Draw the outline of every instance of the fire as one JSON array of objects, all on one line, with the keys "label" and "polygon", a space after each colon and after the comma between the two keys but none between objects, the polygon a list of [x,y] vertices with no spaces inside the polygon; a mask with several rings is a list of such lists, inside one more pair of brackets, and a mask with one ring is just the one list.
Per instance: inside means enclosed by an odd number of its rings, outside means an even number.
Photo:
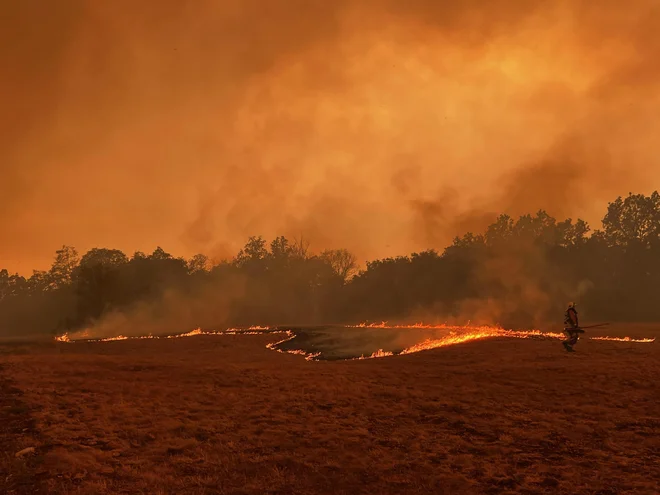
[{"label": "fire", "polygon": [[[449,330],[449,334],[438,339],[427,339],[396,354],[380,349],[369,356],[362,356],[356,359],[367,359],[409,354],[432,349],[459,344],[472,341],[493,338],[545,338],[562,340],[566,338],[565,334],[557,332],[543,332],[539,330],[508,330],[494,326],[481,326],[477,327],[467,326],[456,326],[443,324],[437,325],[418,323],[410,325],[392,325],[385,322],[378,323],[363,323],[356,325],[350,325],[349,328],[411,329],[432,329]],[[653,343],[655,339],[646,338],[638,339],[627,337],[587,337],[592,340],[639,343]]]},{"label": "fire", "polygon": [[295,333],[290,330],[286,330],[284,331],[273,332],[276,333],[282,333],[286,334],[286,338],[277,342],[267,344],[266,348],[277,352],[284,353],[299,355],[304,356],[307,361],[316,360],[320,356],[321,352],[313,353],[309,353],[300,349],[284,350],[278,347],[284,343],[294,339],[296,337]]},{"label": "fire", "polygon": [[[554,332],[545,332],[538,330],[507,330],[497,326],[461,326],[442,324],[437,325],[420,323],[404,325],[391,325],[384,321],[379,323],[362,323],[345,327],[348,328],[410,329],[432,329],[448,331],[446,335],[436,339],[427,339],[423,341],[396,353],[379,349],[367,357],[363,355],[355,359],[360,360],[410,354],[422,351],[464,343],[472,341],[494,338],[532,338],[563,339],[567,337],[562,333]],[[279,352],[304,356],[307,361],[314,361],[319,359],[321,352],[309,352],[298,349],[284,350],[280,348],[281,344],[293,340],[297,335],[291,330],[280,329],[263,326],[252,326],[247,328],[229,328],[223,331],[205,331],[200,328],[181,334],[165,336],[157,336],[151,335],[130,337],[121,335],[114,337],[93,340],[84,337],[89,336],[88,329],[75,335],[79,338],[73,339],[68,333],[55,337],[55,341],[59,342],[70,343],[83,340],[87,342],[107,342],[140,339],[168,339],[190,337],[204,335],[243,335],[284,334],[285,338],[277,342],[267,344],[266,348]],[[643,338],[595,336],[587,339],[605,341],[639,343],[653,343],[656,338]]]},{"label": "fire", "polygon": [[384,321],[378,323],[362,323],[355,325],[348,325],[347,328],[367,328],[390,329],[442,329],[455,328],[455,326],[451,326],[444,324],[439,324],[439,325],[419,323],[411,324],[405,324],[391,325]]},{"label": "fire", "polygon": [[373,353],[369,356],[364,356],[364,355],[357,359],[361,360],[366,359],[377,358],[394,356],[394,352],[384,351],[383,349],[379,349],[379,350]]},{"label": "fire", "polygon": [[440,339],[428,339],[409,348],[403,350],[400,354],[408,354],[431,349],[464,343],[471,341],[492,338],[546,338],[561,339],[565,338],[562,334],[551,332],[542,332],[538,330],[522,331],[515,331],[498,328],[481,327],[476,331],[462,333],[450,332],[450,334]]},{"label": "fire", "polygon": [[169,339],[173,338],[192,337],[190,336],[205,335],[212,334],[212,332],[206,332],[202,331],[199,327],[189,332],[177,335],[165,336]]},{"label": "fire", "polygon": [[590,340],[596,340],[611,341],[620,342],[643,343],[651,343],[655,341],[655,338],[648,338],[636,339],[628,337],[610,337],[605,336],[601,337],[591,337]]},{"label": "fire", "polygon": [[92,339],[88,338],[90,334],[89,329],[75,334],[76,338],[72,338],[68,333],[54,337],[57,342],[74,342],[78,341],[93,342],[106,342],[128,340],[157,339],[168,339],[188,337],[203,335],[253,335],[262,334],[267,332],[276,333],[283,333],[285,331],[273,330],[269,327],[259,326],[252,326],[245,329],[235,328],[231,328],[224,331],[205,331],[200,328],[184,333],[175,335],[161,336],[148,335],[140,336],[125,336],[121,335],[117,336],[98,339]]}]

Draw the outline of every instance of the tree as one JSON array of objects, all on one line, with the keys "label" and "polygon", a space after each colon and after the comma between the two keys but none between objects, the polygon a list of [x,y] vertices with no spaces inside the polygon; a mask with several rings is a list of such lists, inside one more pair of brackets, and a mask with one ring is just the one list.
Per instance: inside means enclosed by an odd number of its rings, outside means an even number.
[{"label": "tree", "polygon": [[565,247],[583,245],[587,239],[587,235],[591,230],[588,224],[583,220],[578,218],[574,225],[570,218],[556,224],[556,244]]},{"label": "tree", "polygon": [[120,269],[128,263],[128,259],[124,253],[118,250],[94,248],[86,253],[81,259],[75,273],[76,283],[76,291],[78,298],[78,317],[83,320],[100,317],[106,310],[122,302],[126,297],[120,283]]},{"label": "tree", "polygon": [[210,266],[210,262],[207,256],[202,254],[197,254],[190,258],[187,262],[187,266],[188,272],[192,274],[195,273],[205,272],[209,270]]},{"label": "tree", "polygon": [[9,295],[9,273],[5,268],[0,271],[0,302]]},{"label": "tree", "polygon": [[172,259],[172,255],[166,252],[159,246],[154,250],[154,252],[148,257],[154,260],[167,260]]},{"label": "tree", "polygon": [[16,273],[8,277],[6,285],[6,296],[11,296],[16,297],[22,295],[27,292],[28,286],[27,280],[22,276]]},{"label": "tree", "polygon": [[270,253],[272,258],[279,259],[285,259],[289,257],[292,252],[292,248],[288,240],[283,236],[279,236],[272,241],[270,245]]},{"label": "tree", "polygon": [[33,270],[33,274],[27,281],[27,287],[29,294],[33,295],[44,292],[52,287],[52,282],[49,275],[49,272],[36,270]]},{"label": "tree", "polygon": [[258,261],[264,260],[268,254],[268,251],[266,247],[266,241],[260,236],[258,237],[250,237],[244,247],[239,252],[233,261],[237,266],[241,266]]},{"label": "tree", "polygon": [[306,241],[302,235],[299,239],[295,237],[290,249],[293,257],[303,258],[307,258],[309,255],[309,249],[310,243],[307,239]]},{"label": "tree", "polygon": [[80,262],[80,258],[77,251],[74,247],[64,245],[62,248],[56,251],[55,259],[49,272],[49,289],[58,289],[70,285],[73,281],[73,275],[75,270]]},{"label": "tree", "polygon": [[333,250],[325,250],[321,253],[320,258],[331,266],[334,272],[344,281],[346,281],[354,276],[358,272],[357,257],[345,249],[335,249]]},{"label": "tree", "polygon": [[511,229],[513,234],[517,237],[517,242],[539,242],[545,244],[554,244],[556,241],[556,220],[550,216],[544,210],[539,210],[535,216],[527,215],[522,215]]},{"label": "tree", "polygon": [[114,249],[98,248],[93,248],[82,257],[79,263],[79,269],[87,269],[98,266],[109,267],[115,267],[127,263],[128,259],[122,251]]},{"label": "tree", "polygon": [[509,215],[503,214],[497,218],[496,222],[488,226],[485,235],[486,243],[490,246],[499,245],[509,240],[513,232],[514,226],[514,220]]},{"label": "tree", "polygon": [[142,260],[147,259],[147,255],[144,252],[140,251],[135,251],[131,259],[131,261],[136,260]]},{"label": "tree", "polygon": [[602,221],[605,238],[612,245],[626,246],[632,244],[639,244],[647,246],[660,243],[660,194],[656,191],[649,196],[631,193],[624,199],[618,197],[615,201],[608,204],[608,211]]}]

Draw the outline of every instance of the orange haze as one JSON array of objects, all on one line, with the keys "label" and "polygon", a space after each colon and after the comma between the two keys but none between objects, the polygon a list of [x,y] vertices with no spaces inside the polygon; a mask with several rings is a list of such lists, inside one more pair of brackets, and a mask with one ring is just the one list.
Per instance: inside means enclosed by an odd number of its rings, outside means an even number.
[{"label": "orange haze", "polygon": [[559,0],[552,2],[521,0],[466,0],[461,2],[373,0],[243,0],[56,1],[20,0],[0,5],[0,200],[0,266],[23,272],[49,266],[54,250],[66,243],[84,251],[95,246],[150,251],[158,244],[174,254],[206,253],[217,258],[233,254],[250,235],[305,235],[315,248],[347,247],[364,259],[442,246],[466,229],[478,229],[503,210],[515,215],[544,208],[556,216],[582,216],[597,226],[608,200],[630,191],[647,193],[658,187],[660,176],[660,3],[656,0]]}]

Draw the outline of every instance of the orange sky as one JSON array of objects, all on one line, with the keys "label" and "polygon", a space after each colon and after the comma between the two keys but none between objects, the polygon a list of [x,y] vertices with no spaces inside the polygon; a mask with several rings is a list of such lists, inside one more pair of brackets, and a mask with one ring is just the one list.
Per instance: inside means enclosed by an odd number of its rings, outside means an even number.
[{"label": "orange sky", "polygon": [[47,268],[56,249],[66,243],[82,251],[96,247],[151,251],[158,245],[179,256],[203,252],[217,258],[235,253],[250,235],[306,235],[314,249],[346,247],[365,259],[442,246],[466,229],[479,229],[501,211],[518,214],[543,208],[558,216],[583,216],[597,227],[608,201],[631,191],[649,193],[660,185],[660,34],[660,3],[655,0],[538,2],[518,0],[468,0],[447,5],[433,0],[302,1],[296,0],[95,2],[91,0],[23,1],[0,5],[0,109],[0,266],[28,274],[32,268]]}]

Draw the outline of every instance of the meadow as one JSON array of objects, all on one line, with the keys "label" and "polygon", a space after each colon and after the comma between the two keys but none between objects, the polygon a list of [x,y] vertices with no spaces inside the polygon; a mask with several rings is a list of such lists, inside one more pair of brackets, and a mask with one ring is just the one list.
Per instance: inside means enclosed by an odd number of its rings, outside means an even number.
[{"label": "meadow", "polygon": [[[556,340],[492,338],[401,356],[349,361],[308,361],[299,355],[273,352],[265,346],[282,339],[280,335],[247,335],[201,336],[177,339],[84,343],[8,343],[0,346],[0,493],[14,494],[368,494],[656,494],[660,492],[660,388],[660,351],[657,345],[586,340],[579,343],[574,354],[565,353]],[[660,333],[660,326],[627,325],[609,328],[607,333],[651,338]],[[35,449],[19,457],[14,454],[27,448]]]}]

